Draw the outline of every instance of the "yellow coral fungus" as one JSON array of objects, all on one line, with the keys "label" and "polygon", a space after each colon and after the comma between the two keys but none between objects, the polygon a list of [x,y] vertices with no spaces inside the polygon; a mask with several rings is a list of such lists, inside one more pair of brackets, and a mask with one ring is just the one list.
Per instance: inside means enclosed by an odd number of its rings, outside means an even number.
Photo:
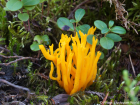
[{"label": "yellow coral fungus", "polygon": [[[94,34],[96,27],[95,28],[91,27],[88,32],[86,36],[86,34],[84,35],[80,30],[79,33],[81,37],[81,42],[79,39],[77,34],[77,32],[75,37],[69,37],[66,35],[62,34],[61,37],[59,44],[59,47],[53,53],[53,43],[50,47],[50,51],[46,51],[43,45],[39,45],[39,47],[43,54],[46,59],[51,60],[52,60],[57,68],[56,74],[57,72],[57,77],[53,77],[53,73],[54,69],[53,63],[51,61],[51,69],[49,77],[53,80],[57,80],[57,81],[62,88],[64,88],[67,93],[71,95],[81,90],[85,90],[86,87],[91,85],[95,79],[96,78],[97,70],[97,63],[101,54],[98,50],[97,55],[95,55],[95,50],[97,42],[97,39],[95,40],[94,36],[92,40],[92,45],[86,42],[87,35]],[[69,43],[71,40],[72,38],[72,51],[69,45]]]}]

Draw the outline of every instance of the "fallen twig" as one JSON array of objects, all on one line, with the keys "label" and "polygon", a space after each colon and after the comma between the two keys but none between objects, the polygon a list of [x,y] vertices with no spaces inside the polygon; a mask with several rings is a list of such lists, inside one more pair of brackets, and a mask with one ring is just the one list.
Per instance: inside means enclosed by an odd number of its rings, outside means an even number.
[{"label": "fallen twig", "polygon": [[37,58],[28,57],[18,56],[8,56],[0,55],[1,56],[5,58],[19,58],[15,60],[8,63],[0,63],[0,65],[4,65],[7,66],[13,63],[23,60],[27,59],[36,60],[40,60]]},{"label": "fallen twig", "polygon": [[[9,52],[11,51],[5,48],[1,47],[0,48],[1,49],[7,52]],[[13,52],[13,55],[17,56],[17,54]]]},{"label": "fallen twig", "polygon": [[113,104],[112,103],[112,100],[111,100],[109,105]]},{"label": "fallen twig", "polygon": [[0,70],[0,74],[3,75],[6,73],[2,71],[1,72]]},{"label": "fallen twig", "polygon": [[85,93],[94,94],[98,95],[100,97],[103,99],[105,99],[102,97],[105,97],[105,94],[104,93],[91,91],[89,90],[90,91],[85,91]]},{"label": "fallen twig", "polygon": [[76,7],[70,14],[68,17],[68,19],[70,19],[73,13],[82,5],[91,0],[86,0],[82,2],[78,5]]},{"label": "fallen twig", "polygon": [[1,57],[8,58],[20,58],[24,56],[8,56],[0,55]]},{"label": "fallen twig", "polygon": [[132,61],[130,54],[129,53],[129,58],[131,65],[135,78],[136,76],[136,75],[134,67]]},{"label": "fallen twig", "polygon": [[15,85],[3,79],[0,79],[0,82],[7,84],[15,88],[21,89],[27,91],[28,93],[27,99],[28,97],[29,99],[30,94],[30,90],[27,88],[21,86]]}]

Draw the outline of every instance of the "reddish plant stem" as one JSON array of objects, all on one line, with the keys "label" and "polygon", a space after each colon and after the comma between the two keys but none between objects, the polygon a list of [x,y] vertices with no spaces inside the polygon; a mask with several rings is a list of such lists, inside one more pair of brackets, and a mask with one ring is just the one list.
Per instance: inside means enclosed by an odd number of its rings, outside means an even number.
[{"label": "reddish plant stem", "polygon": [[30,31],[30,23],[28,18],[28,31]]},{"label": "reddish plant stem", "polygon": [[109,92],[108,92],[105,97],[101,105],[105,105],[104,104],[107,99]]},{"label": "reddish plant stem", "polygon": [[38,52],[37,58],[39,58],[39,57],[41,53],[40,49]]},{"label": "reddish plant stem", "polygon": [[25,23],[24,22],[23,20],[23,24],[24,26],[26,31],[28,31]]}]

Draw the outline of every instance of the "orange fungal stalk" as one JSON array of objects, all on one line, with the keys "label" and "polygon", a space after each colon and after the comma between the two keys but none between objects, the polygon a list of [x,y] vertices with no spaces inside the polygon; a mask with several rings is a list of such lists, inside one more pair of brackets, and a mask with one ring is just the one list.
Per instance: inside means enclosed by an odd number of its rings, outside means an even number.
[{"label": "orange fungal stalk", "polygon": [[[43,54],[46,59],[53,61],[57,69],[56,74],[57,72],[57,77],[55,77],[53,76],[54,66],[52,62],[51,63],[51,70],[49,76],[52,80],[56,80],[62,88],[64,88],[67,93],[71,95],[81,90],[84,91],[86,87],[90,86],[92,84],[96,77],[97,71],[97,63],[101,54],[98,50],[97,55],[95,55],[95,50],[97,43],[98,40],[93,37],[92,41],[92,45],[86,42],[87,35],[94,34],[96,27],[95,28],[91,27],[88,32],[87,34],[83,34],[80,30],[79,33],[81,37],[81,40],[79,40],[77,32],[75,37],[69,37],[66,35],[62,34],[61,37],[59,44],[59,47],[53,53],[53,43],[49,48],[51,49],[46,51],[44,46],[43,45],[39,45],[39,47]],[[69,45],[69,44],[72,39],[72,50]]]}]

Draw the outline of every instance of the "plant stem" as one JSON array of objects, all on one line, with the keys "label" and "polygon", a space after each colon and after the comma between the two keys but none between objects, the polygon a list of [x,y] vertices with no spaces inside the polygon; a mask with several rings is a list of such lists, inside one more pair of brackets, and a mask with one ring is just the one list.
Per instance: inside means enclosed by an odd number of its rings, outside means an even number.
[{"label": "plant stem", "polygon": [[30,23],[28,18],[28,29],[30,32]]},{"label": "plant stem", "polygon": [[74,36],[75,36],[77,24],[77,21],[76,23],[76,27],[74,29],[75,33],[74,31]]},{"label": "plant stem", "polygon": [[109,31],[103,36],[106,37],[106,35],[111,31]]}]

